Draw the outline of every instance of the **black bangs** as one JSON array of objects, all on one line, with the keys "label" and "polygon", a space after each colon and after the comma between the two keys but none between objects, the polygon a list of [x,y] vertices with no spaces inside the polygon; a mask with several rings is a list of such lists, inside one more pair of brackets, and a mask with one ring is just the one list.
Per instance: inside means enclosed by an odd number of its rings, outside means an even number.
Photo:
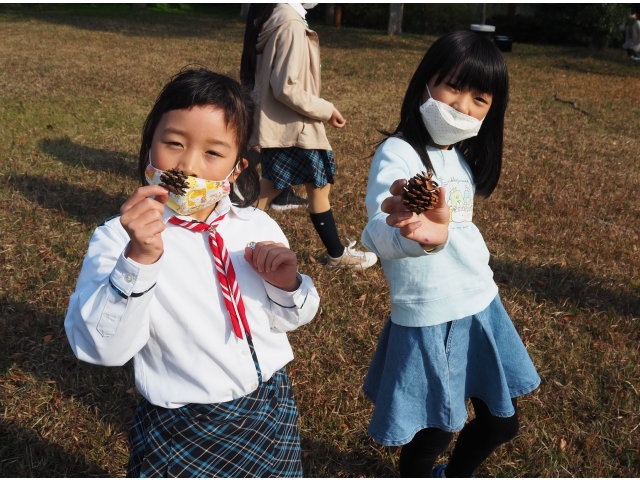
[{"label": "black bangs", "polygon": [[402,104],[399,124],[393,132],[382,132],[389,136],[400,136],[409,143],[421,158],[424,165],[430,171],[435,171],[425,148],[430,138],[420,112],[423,93],[428,82],[435,77],[435,84],[452,79],[463,91],[467,88],[492,95],[491,106],[477,136],[458,143],[454,146],[464,155],[472,171],[477,195],[487,197],[492,193],[498,182],[501,170],[503,142],[504,117],[508,100],[509,81],[507,68],[501,52],[489,39],[467,31],[456,31],[448,34],[440,38],[429,48],[416,70],[410,82]]},{"label": "black bangs", "polygon": [[[225,116],[225,123],[235,131],[239,157],[249,159],[249,142],[253,131],[255,106],[250,90],[227,76],[213,72],[203,67],[195,68],[184,68],[164,86],[157,99],[143,126],[142,139],[139,155],[138,172],[142,186],[146,185],[145,171],[154,134],[162,116],[167,112],[175,110],[188,110],[194,107],[210,106],[223,111]],[[249,166],[243,170],[237,180],[237,184],[244,199],[240,206],[245,207],[251,205],[257,198],[259,191],[259,177],[253,163],[249,161]]]},{"label": "black bangs", "polygon": [[442,38],[451,45],[441,45],[450,51],[448,55],[442,55],[436,60],[441,60],[441,65],[436,61],[432,66],[432,70],[437,71],[438,75],[435,83],[439,85],[442,81],[455,80],[456,85],[463,89],[467,88],[500,97],[504,96],[508,88],[508,75],[504,59],[501,53],[491,41],[471,32],[457,32],[461,35]]}]

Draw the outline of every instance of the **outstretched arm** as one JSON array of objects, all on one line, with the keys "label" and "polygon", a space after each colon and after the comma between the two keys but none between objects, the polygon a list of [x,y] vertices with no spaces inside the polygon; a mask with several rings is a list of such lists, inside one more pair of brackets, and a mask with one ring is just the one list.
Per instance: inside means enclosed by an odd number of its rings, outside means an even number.
[{"label": "outstretched arm", "polygon": [[434,208],[418,215],[408,210],[401,202],[403,189],[407,184],[406,179],[397,179],[391,186],[389,190],[391,195],[382,202],[381,211],[388,214],[386,221],[387,225],[398,229],[401,235],[422,245],[425,250],[433,249],[445,243],[448,237],[448,226],[450,222],[450,211],[445,199],[445,188],[439,187],[438,201]]}]

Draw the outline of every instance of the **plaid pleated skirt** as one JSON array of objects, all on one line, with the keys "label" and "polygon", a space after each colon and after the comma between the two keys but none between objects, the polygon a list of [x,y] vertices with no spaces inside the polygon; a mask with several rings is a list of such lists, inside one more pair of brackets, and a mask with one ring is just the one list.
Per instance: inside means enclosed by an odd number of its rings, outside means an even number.
[{"label": "plaid pleated skirt", "polygon": [[298,414],[289,380],[285,370],[281,369],[275,373],[269,381],[263,383],[253,392],[243,397],[227,402],[216,404],[190,404],[180,408],[168,409],[156,406],[143,399],[137,409],[130,435],[131,449],[128,470],[128,477],[302,477],[301,455],[298,425]]},{"label": "plaid pleated skirt", "polygon": [[333,155],[331,150],[313,150],[294,147],[286,148],[266,148],[261,150],[262,177],[272,181],[276,189],[282,189],[292,186],[308,183],[313,183],[316,188],[321,188],[329,183],[333,185],[336,166]]}]

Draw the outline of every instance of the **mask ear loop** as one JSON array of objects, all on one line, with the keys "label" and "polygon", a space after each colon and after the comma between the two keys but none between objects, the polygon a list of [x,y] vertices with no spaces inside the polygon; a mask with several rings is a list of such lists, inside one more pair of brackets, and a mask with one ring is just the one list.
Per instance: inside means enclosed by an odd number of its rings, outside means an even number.
[{"label": "mask ear loop", "polygon": [[[233,191],[233,192],[238,198],[243,203],[245,199],[240,190],[237,180],[240,175],[241,171],[236,178],[232,183],[231,187]],[[233,174],[233,172],[237,170],[243,157],[239,156],[233,169],[230,173],[229,176]]]}]

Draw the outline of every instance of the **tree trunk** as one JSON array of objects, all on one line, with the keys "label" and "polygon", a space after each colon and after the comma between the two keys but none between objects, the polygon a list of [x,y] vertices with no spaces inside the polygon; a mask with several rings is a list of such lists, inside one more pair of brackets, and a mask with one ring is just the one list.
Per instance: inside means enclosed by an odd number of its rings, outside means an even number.
[{"label": "tree trunk", "polygon": [[341,5],[338,5],[334,6],[334,26],[337,28],[341,28],[342,11],[342,7]]},{"label": "tree trunk", "polygon": [[326,3],[328,4],[324,4],[325,12],[325,24],[333,26],[335,23],[334,19],[335,11],[335,4],[331,3]]},{"label": "tree trunk", "polygon": [[241,7],[240,17],[245,20],[247,19],[250,5],[250,3],[243,3],[242,2]]},{"label": "tree trunk", "polygon": [[388,35],[400,34],[402,33],[403,3],[391,3],[389,13],[389,20],[387,32]]}]

